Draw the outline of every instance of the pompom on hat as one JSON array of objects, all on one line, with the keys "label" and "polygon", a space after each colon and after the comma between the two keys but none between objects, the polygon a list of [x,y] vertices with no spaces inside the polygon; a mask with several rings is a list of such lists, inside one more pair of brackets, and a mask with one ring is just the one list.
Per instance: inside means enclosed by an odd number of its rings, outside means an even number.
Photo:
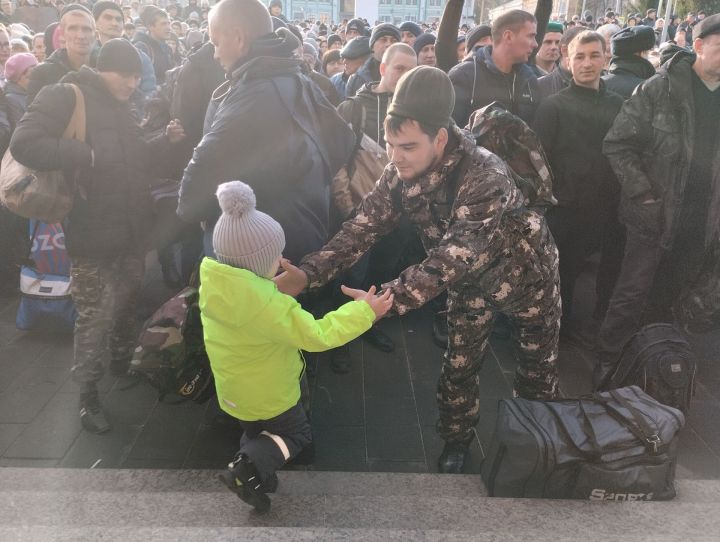
[{"label": "pompom on hat", "polygon": [[257,210],[255,194],[250,186],[240,181],[232,181],[219,185],[216,194],[222,213],[215,226],[213,233],[213,247],[218,261],[231,266],[248,270],[264,278],[270,272],[273,265],[281,255],[285,247],[285,237],[281,225],[268,215]]}]

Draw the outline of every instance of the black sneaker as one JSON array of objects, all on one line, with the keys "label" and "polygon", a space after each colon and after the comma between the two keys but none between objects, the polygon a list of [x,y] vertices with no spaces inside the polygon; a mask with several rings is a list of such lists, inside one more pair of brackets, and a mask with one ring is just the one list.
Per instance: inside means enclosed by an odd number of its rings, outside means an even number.
[{"label": "black sneaker", "polygon": [[110,430],[110,426],[102,412],[98,396],[97,390],[90,391],[81,393],[80,398],[80,417],[83,428],[89,432],[97,434],[101,434]]},{"label": "black sneaker", "polygon": [[439,348],[447,349],[448,345],[448,334],[447,311],[440,311],[435,313],[433,319],[433,324],[432,335],[433,341]]},{"label": "black sneaker", "polygon": [[438,470],[442,473],[448,473],[459,474],[463,472],[467,458],[469,454],[469,443],[452,443],[446,442],[443,450],[438,460]]},{"label": "black sneaker", "polygon": [[249,458],[244,453],[239,453],[233,461],[229,464],[227,469],[218,475],[219,480],[224,484],[242,500],[255,508],[258,513],[263,514],[267,513],[270,508],[271,502],[269,498],[266,494],[264,484],[255,466]]},{"label": "black sneaker", "polygon": [[346,344],[330,351],[331,358],[330,362],[330,366],[333,371],[338,374],[346,374],[350,371],[351,365],[351,358],[348,345]]}]

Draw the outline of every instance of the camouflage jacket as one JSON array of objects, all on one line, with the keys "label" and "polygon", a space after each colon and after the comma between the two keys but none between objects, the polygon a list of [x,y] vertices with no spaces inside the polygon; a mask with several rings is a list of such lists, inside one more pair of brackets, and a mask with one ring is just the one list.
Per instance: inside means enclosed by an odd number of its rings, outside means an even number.
[{"label": "camouflage jacket", "polygon": [[[608,158],[622,189],[620,216],[625,224],[655,240],[664,248],[670,248],[679,226],[679,219],[693,155],[693,142],[695,131],[695,111],[692,92],[692,66],[695,55],[679,53],[659,69],[657,75],[642,83],[625,103],[604,140],[603,152]],[[720,156],[713,167],[713,185],[706,229],[706,245],[712,244],[720,229]],[[639,201],[650,194],[661,202],[644,205]]]},{"label": "camouflage jacket", "polygon": [[[520,276],[531,261],[535,269],[553,267],[556,262],[556,251],[548,235],[541,215],[524,207],[524,198],[503,161],[482,147],[478,147],[467,132],[454,127],[454,135],[460,144],[447,152],[440,167],[411,182],[402,183],[392,163],[387,166],[372,192],[365,197],[355,218],[344,223],[340,232],[321,250],[304,258],[299,266],[308,274],[310,288],[319,287],[354,264],[375,242],[398,225],[401,215],[405,214],[418,230],[427,253],[425,261],[404,270],[398,278],[382,287],[392,289],[395,296],[394,311],[403,314],[424,304],[445,290],[472,279],[476,284],[503,284],[509,275]],[[550,257],[539,265],[535,265],[546,251]]]}]

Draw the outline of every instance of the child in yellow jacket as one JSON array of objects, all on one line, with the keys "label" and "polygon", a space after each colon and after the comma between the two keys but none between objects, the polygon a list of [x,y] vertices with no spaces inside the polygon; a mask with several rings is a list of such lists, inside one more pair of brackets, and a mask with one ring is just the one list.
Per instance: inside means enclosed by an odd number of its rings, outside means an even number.
[{"label": "child in yellow jacket", "polygon": [[224,411],[238,419],[244,430],[239,452],[219,478],[238,496],[261,512],[267,511],[271,505],[267,493],[277,485],[276,470],[310,444],[312,439],[310,425],[300,401],[300,380],[305,367],[299,350],[318,352],[338,347],[358,337],[391,308],[393,299],[389,291],[377,296],[374,287],[367,292],[343,287],[343,292],[354,299],[318,320],[300,306],[295,299],[280,292],[272,280],[280,267],[289,265],[281,257],[285,244],[284,231],[273,218],[255,209],[255,195],[248,185],[238,180],[219,185],[217,195],[222,213],[213,231],[213,246],[217,259],[205,258],[201,265],[200,304],[206,348],[215,380],[219,404]]}]

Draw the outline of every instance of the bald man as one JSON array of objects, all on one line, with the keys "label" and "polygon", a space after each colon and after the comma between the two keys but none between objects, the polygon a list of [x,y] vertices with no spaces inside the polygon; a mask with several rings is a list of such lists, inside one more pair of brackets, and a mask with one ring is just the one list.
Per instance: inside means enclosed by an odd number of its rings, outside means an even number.
[{"label": "bald man", "polygon": [[349,157],[354,143],[353,134],[315,84],[302,74],[300,61],[293,53],[301,44],[287,29],[281,28],[273,34],[270,14],[259,0],[223,0],[210,11],[209,31],[216,58],[227,73],[228,80],[216,90],[208,109],[203,137],[196,149],[182,179],[177,215],[187,222],[205,222],[205,252],[212,256],[212,230],[220,212],[214,192],[220,183],[232,180],[241,180],[249,184],[256,194],[258,209],[274,217],[283,227],[286,237],[285,257],[297,262],[305,255],[322,247],[328,237],[329,217],[330,181]]}]

